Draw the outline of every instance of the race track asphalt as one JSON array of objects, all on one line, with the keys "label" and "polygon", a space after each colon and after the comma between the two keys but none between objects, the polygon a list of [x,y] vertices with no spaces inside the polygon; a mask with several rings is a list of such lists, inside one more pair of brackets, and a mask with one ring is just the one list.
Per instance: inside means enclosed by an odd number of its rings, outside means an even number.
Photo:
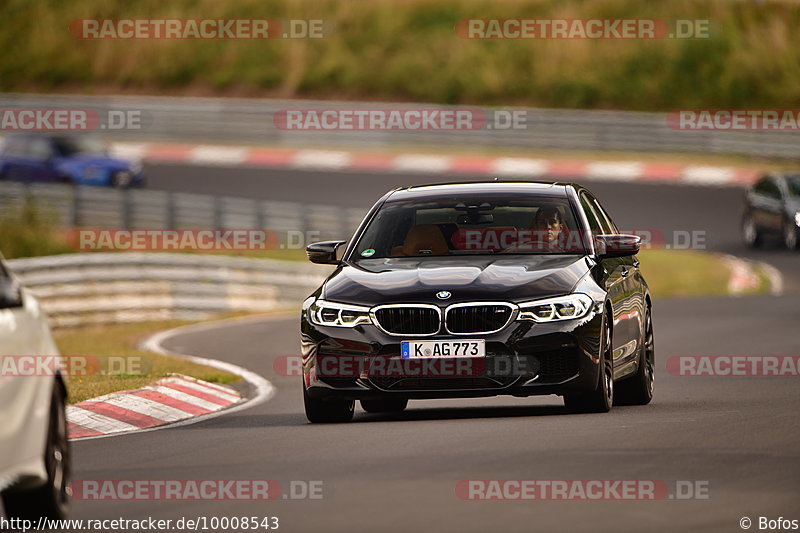
[{"label": "race track asphalt", "polygon": [[[757,524],[758,516],[800,518],[800,437],[798,380],[791,377],[681,377],[665,371],[667,358],[680,355],[800,355],[800,298],[797,294],[800,258],[778,249],[747,253],[738,242],[738,218],[742,197],[740,189],[627,183],[588,183],[623,228],[706,231],[709,248],[758,258],[776,265],[786,276],[787,292],[782,296],[654,301],[657,366],[656,397],[648,407],[616,407],[606,415],[568,415],[558,397],[412,401],[404,414],[374,416],[358,409],[353,423],[341,425],[309,425],[304,417],[299,377],[279,375],[272,364],[281,356],[298,354],[297,317],[230,323],[169,338],[164,345],[171,350],[233,362],[265,376],[276,388],[275,397],[263,405],[188,426],[113,438],[76,442],[75,447],[75,479],[275,479],[286,488],[291,480],[323,481],[322,500],[256,502],[183,502],[75,501],[74,518],[238,516],[279,516],[282,531],[636,531],[740,531],[739,520],[747,515]],[[200,168],[166,165],[150,168],[150,187],[177,190],[366,207],[386,190],[400,184],[442,181],[442,177]],[[602,479],[661,480],[674,489],[677,481],[707,483],[709,499],[598,502],[464,501],[455,494],[456,482],[468,479]]]}]

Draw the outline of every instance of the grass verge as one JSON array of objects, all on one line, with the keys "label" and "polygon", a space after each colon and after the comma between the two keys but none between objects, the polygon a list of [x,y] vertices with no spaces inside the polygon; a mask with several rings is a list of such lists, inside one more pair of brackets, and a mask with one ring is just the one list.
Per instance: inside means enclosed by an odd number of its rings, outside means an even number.
[{"label": "grass verge", "polygon": [[[729,267],[722,256],[704,251],[651,249],[641,251],[638,255],[641,265],[641,271],[649,286],[653,298],[676,297],[723,296],[729,295],[728,284],[731,272]],[[770,292],[770,283],[768,277],[757,264],[753,267],[759,280],[758,287],[740,294],[741,295],[756,294],[766,294]]]},{"label": "grass verge", "polygon": [[139,388],[173,373],[183,374],[210,382],[225,384],[240,381],[240,376],[213,368],[196,364],[178,357],[151,353],[138,349],[138,343],[146,337],[160,331],[188,324],[184,321],[166,321],[84,327],[54,331],[54,338],[62,354],[66,356],[95,356],[103,372],[88,376],[76,375],[69,378],[69,402],[74,403],[116,391]]}]

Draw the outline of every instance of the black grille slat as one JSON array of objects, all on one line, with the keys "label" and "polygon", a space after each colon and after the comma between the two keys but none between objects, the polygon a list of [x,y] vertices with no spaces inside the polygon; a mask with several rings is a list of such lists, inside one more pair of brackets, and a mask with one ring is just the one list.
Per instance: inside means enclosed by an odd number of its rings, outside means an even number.
[{"label": "black grille slat", "polygon": [[418,307],[389,307],[380,309],[374,312],[379,324],[384,330],[394,334],[423,335],[436,334],[440,328],[440,320],[438,311],[432,308]]},{"label": "black grille slat", "polygon": [[579,369],[579,362],[577,353],[571,350],[558,350],[554,351],[542,352],[535,356],[538,361],[539,367],[540,381],[547,382],[555,382],[567,379],[578,373]]},{"label": "black grille slat", "polygon": [[513,310],[508,306],[502,305],[485,304],[487,305],[480,305],[456,307],[452,308],[447,311],[446,322],[448,330],[452,333],[476,333],[493,331],[501,329],[508,321]]}]

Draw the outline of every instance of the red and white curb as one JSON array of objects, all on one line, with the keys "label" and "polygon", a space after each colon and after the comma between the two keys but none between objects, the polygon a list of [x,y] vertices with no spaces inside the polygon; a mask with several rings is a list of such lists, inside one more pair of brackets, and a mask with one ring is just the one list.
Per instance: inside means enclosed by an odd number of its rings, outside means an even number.
[{"label": "red and white curb", "polygon": [[68,433],[70,439],[74,439],[128,432],[151,428],[222,410],[243,401],[241,395],[232,388],[214,384],[186,376],[178,375],[161,379],[140,389],[117,392],[88,400],[67,407]]},{"label": "red and white curb", "polygon": [[579,179],[622,182],[635,181],[713,186],[744,185],[752,183],[760,173],[758,169],[721,166],[639,162],[635,161],[589,161],[538,159],[531,158],[417,154],[398,154],[325,150],[236,147],[229,146],[150,143],[112,143],[112,153],[124,158],[140,159],[150,162],[166,162],[205,165],[263,167],[339,171],[374,171],[408,173],[435,173],[480,175],[506,177],[560,179]]},{"label": "red and white curb", "polygon": [[727,254],[723,254],[722,256],[730,271],[727,289],[729,294],[736,296],[759,289],[760,279],[756,271],[756,267],[760,268],[767,278],[770,286],[770,294],[774,295],[778,295],[782,294],[783,288],[783,281],[781,273],[773,267],[763,262],[758,262],[740,258]]},{"label": "red and white curb", "polygon": [[[261,404],[274,397],[275,389],[269,381],[250,370],[228,362],[178,353],[164,348],[162,343],[172,337],[180,334],[203,332],[236,323],[271,320],[272,316],[258,315],[225,319],[213,322],[188,325],[157,333],[141,343],[140,349],[165,355],[169,355],[234,374],[242,378],[250,388],[245,398],[231,388],[206,382],[183,376],[165,378],[141,389],[115,393],[85,401],[67,408],[69,438],[77,440],[99,438],[185,426],[219,416],[232,414]],[[131,404],[128,398],[120,408],[125,411],[124,419],[118,410],[100,412],[92,402],[102,402],[119,408],[119,397],[133,394],[138,405],[147,404],[146,412]],[[162,395],[171,399],[164,400]],[[148,418],[157,419],[157,423]]]}]

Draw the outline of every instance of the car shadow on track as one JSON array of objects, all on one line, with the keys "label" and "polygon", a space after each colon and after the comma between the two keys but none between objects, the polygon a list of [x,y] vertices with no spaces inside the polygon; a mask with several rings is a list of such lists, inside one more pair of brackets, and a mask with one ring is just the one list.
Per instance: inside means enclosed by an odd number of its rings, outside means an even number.
[{"label": "car shadow on track", "polygon": [[536,417],[572,414],[564,406],[554,405],[534,405],[530,406],[496,406],[474,407],[451,407],[413,408],[399,413],[381,414],[357,412],[351,423],[363,423],[389,421],[457,420],[466,419],[527,417]]},{"label": "car shadow on track", "polygon": [[[367,413],[357,409],[354,419],[347,424],[363,424],[381,422],[403,422],[445,420],[482,419],[557,416],[574,415],[563,406],[557,405],[537,405],[525,406],[516,406],[449,407],[426,407],[412,408],[400,413],[383,414]],[[208,423],[219,429],[238,429],[252,427],[296,427],[310,425],[302,412],[289,413],[253,414],[242,413],[226,417],[220,417],[210,421],[191,425],[180,429],[203,429]]]}]

